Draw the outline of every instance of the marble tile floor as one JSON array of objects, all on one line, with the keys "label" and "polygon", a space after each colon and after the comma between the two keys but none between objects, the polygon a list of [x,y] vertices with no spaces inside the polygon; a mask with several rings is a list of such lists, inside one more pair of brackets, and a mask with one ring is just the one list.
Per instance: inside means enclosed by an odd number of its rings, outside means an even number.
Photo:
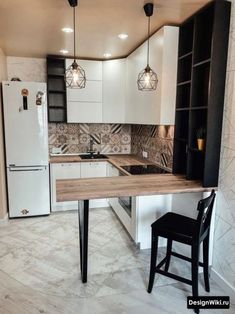
[{"label": "marble tile floor", "polygon": [[[155,284],[152,294],[148,294],[146,290],[148,279],[150,250],[138,251],[111,209],[104,208],[90,210],[89,253],[89,270],[88,283],[84,285],[80,281],[79,262],[78,233],[78,218],[76,212],[56,213],[46,217],[11,220],[0,224],[0,314],[32,314],[37,313],[60,314],[105,314],[112,313],[121,314],[156,313],[163,314],[168,313],[181,314],[194,312],[186,309],[186,297],[191,294],[190,287],[183,284],[162,276],[156,276]],[[171,271],[190,277],[189,263],[180,261],[175,258],[172,262]],[[205,310],[201,313],[211,313],[226,314],[235,313],[235,305],[229,310]],[[211,282],[211,295],[226,295],[215,283]],[[201,281],[200,288],[201,294],[206,295]],[[160,258],[165,254],[163,248],[160,252]]]}]

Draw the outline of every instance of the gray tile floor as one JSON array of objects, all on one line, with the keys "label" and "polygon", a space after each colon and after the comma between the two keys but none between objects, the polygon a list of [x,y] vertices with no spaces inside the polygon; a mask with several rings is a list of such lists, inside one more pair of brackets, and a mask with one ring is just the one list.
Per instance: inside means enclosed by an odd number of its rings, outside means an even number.
[{"label": "gray tile floor", "polygon": [[[106,314],[110,313],[127,314],[175,313],[173,314],[195,313],[186,309],[186,297],[191,294],[190,287],[162,276],[156,277],[155,284],[152,294],[148,294],[146,290],[148,279],[150,251],[146,250],[140,252],[134,245],[111,209],[95,209],[90,211],[89,254],[89,272],[88,281],[85,285],[81,283],[79,269],[78,226],[77,212],[70,212],[54,214],[46,217],[13,220],[0,224],[0,314],[32,314],[36,313],[65,314]],[[190,269],[188,263],[174,259],[170,270],[190,277]],[[228,310],[205,310],[201,313],[216,313],[220,314],[227,313],[235,313],[235,306]],[[225,294],[215,283],[211,282],[211,295],[221,295]],[[200,284],[200,291],[202,295],[206,295],[202,284]],[[164,255],[164,250],[161,250],[160,255]]]}]

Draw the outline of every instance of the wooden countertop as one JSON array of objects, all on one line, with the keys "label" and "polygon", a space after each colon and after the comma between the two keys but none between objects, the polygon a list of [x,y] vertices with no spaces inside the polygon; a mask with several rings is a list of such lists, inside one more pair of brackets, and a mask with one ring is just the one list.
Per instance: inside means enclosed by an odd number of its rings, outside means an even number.
[{"label": "wooden countertop", "polygon": [[144,159],[132,154],[110,154],[112,155],[107,154],[108,158],[109,159],[81,159],[80,156],[76,155],[66,155],[50,156],[50,163],[60,163],[87,162],[91,162],[108,161],[118,166],[134,165],[138,165],[153,164],[153,163],[146,159]]},{"label": "wooden countertop", "polygon": [[186,180],[183,176],[168,174],[154,174],[152,175],[139,175],[115,177],[79,179],[61,180],[56,180],[57,201],[72,201],[90,199],[109,198],[121,196],[135,196],[173,194],[195,192],[204,192],[212,189],[202,187],[200,181],[192,181]]},{"label": "wooden countertop", "polygon": [[66,155],[60,156],[62,155],[55,156],[51,156],[50,158],[50,162],[51,164],[56,163],[64,163],[85,162],[100,162],[105,161],[110,163],[113,165],[126,175],[130,177],[130,174],[120,167],[122,166],[137,165],[141,165],[152,164],[154,163],[148,160],[149,159],[144,159],[132,154],[110,154],[112,155],[107,154],[108,158],[109,159],[82,159],[78,156]]}]

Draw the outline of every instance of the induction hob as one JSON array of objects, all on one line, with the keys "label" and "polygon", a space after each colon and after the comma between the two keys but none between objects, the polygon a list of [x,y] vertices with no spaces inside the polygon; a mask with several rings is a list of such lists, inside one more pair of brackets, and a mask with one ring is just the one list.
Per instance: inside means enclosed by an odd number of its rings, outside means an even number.
[{"label": "induction hob", "polygon": [[122,168],[129,173],[133,175],[137,175],[154,174],[166,174],[170,172],[158,166],[150,164],[151,165],[140,165],[124,166],[120,167]]}]

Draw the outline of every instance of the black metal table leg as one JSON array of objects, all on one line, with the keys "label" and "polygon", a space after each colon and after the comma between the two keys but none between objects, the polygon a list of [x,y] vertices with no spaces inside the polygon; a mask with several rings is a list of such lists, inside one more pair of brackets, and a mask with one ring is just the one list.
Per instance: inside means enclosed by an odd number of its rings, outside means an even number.
[{"label": "black metal table leg", "polygon": [[89,209],[89,200],[85,200],[81,202],[81,206],[79,206],[80,208],[78,209],[79,223],[80,246],[80,265],[82,281],[84,283],[88,282],[87,281],[87,273],[88,253],[88,239]]}]

